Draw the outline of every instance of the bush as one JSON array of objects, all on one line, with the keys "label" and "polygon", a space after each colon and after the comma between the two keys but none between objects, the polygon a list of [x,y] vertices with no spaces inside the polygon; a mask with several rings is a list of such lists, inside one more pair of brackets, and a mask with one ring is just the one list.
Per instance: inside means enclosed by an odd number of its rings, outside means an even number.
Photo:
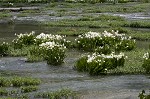
[{"label": "bush", "polygon": [[[124,35],[126,34],[118,34],[118,31],[114,32],[116,31],[109,32],[105,31],[103,33],[91,32],[86,33],[78,36],[78,39],[77,37],[76,42],[77,48],[82,49],[86,51],[93,51],[97,48],[101,47],[105,49],[103,50],[108,50],[108,48],[110,48],[121,51],[122,50],[127,50],[125,51],[131,50],[135,48],[135,41],[130,38],[132,37],[128,37]],[[100,51],[100,49],[99,49],[96,51]]]},{"label": "bush", "polygon": [[6,56],[8,53],[9,44],[4,42],[1,44],[0,45],[0,56]]},{"label": "bush", "polygon": [[143,57],[144,59],[143,65],[142,66],[146,71],[146,73],[150,73],[150,53],[145,53]]},{"label": "bush", "polygon": [[54,42],[45,42],[47,43],[43,43],[39,45],[43,53],[44,58],[46,59],[48,64],[51,65],[59,65],[63,63],[64,61],[65,55],[65,51],[66,47],[63,45],[58,44]]},{"label": "bush", "polygon": [[94,53],[94,54],[86,56],[84,56],[78,60],[75,66],[75,67],[78,71],[82,71],[83,73],[83,71],[87,72],[91,75],[93,75],[106,74],[107,72],[107,70],[113,69],[119,66],[123,66],[125,61],[125,59],[124,54],[120,53],[121,54],[116,55],[113,53],[109,54],[111,55],[98,54]]},{"label": "bush", "polygon": [[13,45],[15,49],[19,49],[23,47],[24,46],[33,45],[35,42],[35,36],[33,30],[31,33],[23,34],[21,34],[17,35],[17,38],[13,40]]}]

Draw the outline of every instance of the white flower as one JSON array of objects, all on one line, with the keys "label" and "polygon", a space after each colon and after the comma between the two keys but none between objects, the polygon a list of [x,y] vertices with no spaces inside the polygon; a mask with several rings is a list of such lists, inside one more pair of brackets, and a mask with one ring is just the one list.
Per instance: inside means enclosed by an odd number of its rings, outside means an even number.
[{"label": "white flower", "polygon": [[143,58],[147,60],[149,57],[149,53],[148,52],[144,54]]}]

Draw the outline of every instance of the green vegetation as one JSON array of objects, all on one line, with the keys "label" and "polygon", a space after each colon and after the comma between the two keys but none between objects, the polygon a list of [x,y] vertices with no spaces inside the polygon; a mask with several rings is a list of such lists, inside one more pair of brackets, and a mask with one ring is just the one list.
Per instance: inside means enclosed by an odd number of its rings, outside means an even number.
[{"label": "green vegetation", "polygon": [[[41,80],[36,78],[22,77],[18,76],[2,77],[4,76],[0,77],[0,97],[4,97],[4,98],[5,99],[29,99],[32,97],[30,96],[37,98],[48,98],[67,99],[71,99],[69,98],[75,99],[76,95],[77,94],[73,91],[68,89],[64,89],[56,91],[51,92],[47,92],[33,93],[31,96],[30,92],[35,92],[39,89],[38,86],[40,83],[41,85]],[[3,98],[1,98],[0,99],[3,99]]]},{"label": "green vegetation", "polygon": [[62,90],[51,92],[49,92],[39,93],[35,95],[35,98],[43,98],[56,99],[76,99],[76,93],[68,89],[62,89]]},{"label": "green vegetation", "polygon": [[143,49],[135,48],[137,49],[131,50],[133,51],[124,52],[125,57],[126,55],[125,62],[125,63],[123,67],[118,67],[112,70],[110,70],[109,69],[108,74],[145,74],[146,72],[144,68],[142,66],[143,62],[143,58],[142,58],[144,54],[147,50]]},{"label": "green vegetation", "polygon": [[17,77],[6,78],[8,77],[0,77],[0,87],[12,87],[10,86],[17,87],[25,86],[34,85],[39,85],[41,81],[38,79],[26,77],[19,77],[15,76]]},{"label": "green vegetation", "polygon": [[10,18],[12,15],[7,12],[0,12],[0,19],[6,18]]},{"label": "green vegetation", "polygon": [[16,98],[23,99],[21,98],[29,99],[24,97],[28,97],[28,95],[27,94],[23,94],[25,93],[34,92],[32,91],[37,91],[38,89],[37,84],[38,86],[41,82],[42,81],[36,78],[22,77],[17,76],[3,77],[4,76],[0,77],[0,96],[4,96],[5,98],[6,99],[8,97],[12,97],[12,99]]},{"label": "green vegetation", "polygon": [[8,54],[8,50],[9,46],[8,43],[2,42],[4,43],[0,44],[0,56],[6,56]]},{"label": "green vegetation", "polygon": [[144,89],[141,93],[140,92],[138,97],[141,99],[150,99],[150,94],[146,94],[145,90]]},{"label": "green vegetation", "polygon": [[37,86],[29,85],[31,86],[21,87],[21,91],[22,93],[26,93],[36,91],[38,90],[38,87]]}]

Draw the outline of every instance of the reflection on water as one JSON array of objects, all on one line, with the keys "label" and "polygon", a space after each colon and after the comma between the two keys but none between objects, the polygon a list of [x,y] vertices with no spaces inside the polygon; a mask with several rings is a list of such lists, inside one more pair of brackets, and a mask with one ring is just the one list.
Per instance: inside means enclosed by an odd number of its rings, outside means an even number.
[{"label": "reflection on water", "polygon": [[[15,37],[15,33],[18,34],[22,33],[26,33],[26,32],[28,33],[32,31],[35,31],[36,35],[37,34],[44,32],[42,33],[48,33],[55,34],[56,32],[61,30],[65,28],[57,27],[51,27],[43,26],[28,24],[16,24],[12,25],[6,24],[0,24],[0,42],[7,41],[12,41]],[[148,49],[150,44],[150,42],[148,41],[137,41],[137,47],[139,48],[143,48]],[[71,40],[75,38],[74,37],[70,37],[67,39]]]},{"label": "reflection on water", "polygon": [[48,33],[54,34],[57,30],[58,32],[59,28],[52,27],[48,27],[44,26],[45,27],[37,25],[25,24],[15,24],[11,25],[7,24],[0,24],[0,42],[3,41],[11,41],[14,37],[15,39],[15,34],[26,33],[27,32],[28,33],[32,31],[35,31],[36,34],[43,33],[41,32]]}]

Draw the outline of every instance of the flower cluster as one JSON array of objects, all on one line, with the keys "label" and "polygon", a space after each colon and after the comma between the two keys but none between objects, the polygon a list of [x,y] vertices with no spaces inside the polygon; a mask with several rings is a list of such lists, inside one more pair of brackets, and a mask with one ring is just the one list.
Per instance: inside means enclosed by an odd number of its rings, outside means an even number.
[{"label": "flower cluster", "polygon": [[51,65],[61,65],[59,64],[63,63],[65,56],[65,51],[66,47],[63,45],[53,42],[46,42],[39,45],[39,46],[43,53],[43,57],[46,59],[48,64]]},{"label": "flower cluster", "polygon": [[150,58],[150,54],[148,52],[144,54],[143,58],[146,60]]},{"label": "flower cluster", "polygon": [[130,38],[132,37],[128,37],[124,35],[126,34],[119,34],[117,30],[116,32],[112,30],[112,32],[109,32],[105,31],[101,33],[95,32],[90,32],[77,36],[79,37],[75,40],[76,42],[76,44],[79,49],[88,50],[92,50],[92,52],[95,48],[99,47],[102,47],[106,45],[111,47],[116,50],[132,50],[135,46],[135,41]]},{"label": "flower cluster", "polygon": [[17,38],[13,40],[14,49],[15,48],[22,48],[22,46],[24,46],[25,44],[25,46],[29,45],[33,45],[35,42],[35,34],[34,36],[35,32],[33,31],[30,33],[22,34],[22,33],[18,35],[17,36],[16,34]]},{"label": "flower cluster", "polygon": [[58,44],[53,41],[54,42],[46,42],[39,45],[41,48],[45,48],[47,50],[52,49],[56,47],[58,47],[59,49],[63,49],[67,48],[63,45]]},{"label": "flower cluster", "polygon": [[37,45],[47,42],[54,42],[67,46],[68,48],[70,43],[71,43],[68,39],[67,41],[64,37],[66,36],[57,35],[47,34],[42,33],[38,35],[37,35],[35,39],[36,44],[39,44]]},{"label": "flower cluster", "polygon": [[42,33],[38,35],[37,34],[36,39],[49,40],[61,40],[63,37],[59,35],[46,34]]},{"label": "flower cluster", "polygon": [[89,72],[90,75],[98,75],[103,73],[107,73],[107,70],[113,69],[119,66],[123,66],[125,61],[125,57],[123,53],[121,53],[117,55],[114,53],[109,54],[111,55],[107,55],[94,53],[91,55],[84,56],[77,61],[75,68],[79,71],[84,71]]}]

